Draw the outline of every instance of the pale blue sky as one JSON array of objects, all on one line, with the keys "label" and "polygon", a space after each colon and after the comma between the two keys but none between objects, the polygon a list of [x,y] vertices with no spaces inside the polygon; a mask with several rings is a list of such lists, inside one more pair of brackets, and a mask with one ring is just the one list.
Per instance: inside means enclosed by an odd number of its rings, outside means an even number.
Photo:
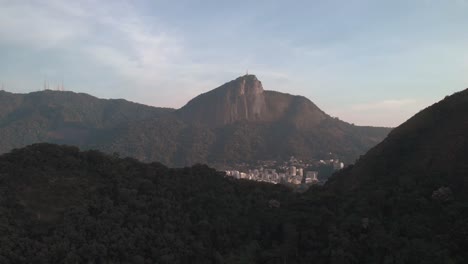
[{"label": "pale blue sky", "polygon": [[180,107],[193,97],[216,87],[245,73],[247,69],[262,81],[265,89],[306,96],[328,113],[349,122],[364,125],[396,126],[423,108],[454,92],[468,87],[468,0],[410,0],[274,1],[225,1],[221,0],[191,1],[158,0],[136,1],[0,0],[0,81],[6,90],[14,92],[28,92],[42,89],[45,78],[54,85],[64,81],[66,89],[78,92],[84,92],[103,98],[120,98],[156,106]]}]

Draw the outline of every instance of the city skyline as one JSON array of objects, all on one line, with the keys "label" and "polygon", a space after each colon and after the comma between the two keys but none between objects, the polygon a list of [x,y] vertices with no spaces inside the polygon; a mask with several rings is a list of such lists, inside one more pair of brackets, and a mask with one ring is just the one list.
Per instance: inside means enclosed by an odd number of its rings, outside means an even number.
[{"label": "city skyline", "polygon": [[5,89],[12,92],[29,92],[41,89],[45,80],[59,84],[64,82],[67,90],[87,93],[102,98],[121,98],[154,106],[179,108],[194,97],[217,87],[249,71],[261,80],[265,89],[305,96],[331,115],[356,125],[396,126],[422,109],[442,99],[446,95],[467,88],[468,82],[464,75],[468,69],[468,34],[465,29],[468,24],[468,2],[463,0],[443,1],[431,0],[379,2],[363,1],[342,2],[338,1],[299,1],[292,3],[281,1],[238,2],[214,1],[171,3],[167,1],[87,1],[67,2],[55,0],[37,1],[2,1],[0,7],[0,46],[2,53],[0,64],[0,82]]}]

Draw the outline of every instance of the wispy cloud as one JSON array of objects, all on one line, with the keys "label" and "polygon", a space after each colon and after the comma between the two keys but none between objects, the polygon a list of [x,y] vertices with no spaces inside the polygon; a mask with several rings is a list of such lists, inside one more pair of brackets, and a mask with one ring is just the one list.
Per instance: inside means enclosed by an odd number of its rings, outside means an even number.
[{"label": "wispy cloud", "polygon": [[17,45],[23,45],[35,48],[48,48],[53,47],[87,34],[89,29],[87,25],[81,21],[75,19],[77,10],[69,7],[65,10],[54,5],[55,1],[46,1],[42,3],[34,1],[1,1],[0,10],[0,43],[7,43]]},{"label": "wispy cloud", "polygon": [[[147,20],[136,11],[130,2],[122,1],[103,2],[91,1],[70,1],[48,0],[46,1],[14,1],[3,3],[0,7],[0,44],[22,46],[32,49],[45,49],[80,54],[81,58],[110,69],[120,78],[123,85],[130,85],[134,95],[147,93],[145,103],[151,104],[152,94],[148,88],[154,87],[169,82],[169,78],[174,78],[167,73],[175,70],[182,61],[183,47],[182,38],[164,26],[156,24],[154,20]],[[159,98],[171,92],[169,88],[158,93]],[[196,85],[196,80],[190,79]]]},{"label": "wispy cloud", "polygon": [[[248,68],[258,74],[271,80],[288,80],[285,73],[272,70],[267,66],[248,60],[249,56],[243,56],[234,60],[215,61],[204,58],[196,60],[186,41],[184,34],[163,23],[156,17],[146,16],[129,1],[72,1],[50,0],[39,1],[32,0],[28,1],[10,1],[0,6],[0,44],[22,46],[31,49],[47,50],[57,56],[65,56],[62,54],[77,54],[84,64],[81,71],[91,71],[85,65],[98,65],[112,71],[118,78],[118,87],[113,88],[113,97],[121,96],[147,104],[170,106],[181,106],[194,96],[241,74]],[[60,69],[48,67],[48,72],[60,72]],[[118,95],[118,90],[127,94]],[[115,81],[108,85],[116,85]],[[280,82],[271,82],[275,85]]]},{"label": "wispy cloud", "polygon": [[399,125],[406,120],[421,110],[435,102],[427,99],[403,98],[405,99],[387,99],[374,102],[374,101],[356,104],[345,105],[329,110],[332,114],[337,116],[346,121],[358,124],[359,125],[388,126],[395,127]]},{"label": "wispy cloud", "polygon": [[413,99],[392,99],[390,100],[386,100],[375,102],[364,103],[352,105],[350,109],[357,111],[362,111],[383,110],[399,110],[403,107],[405,107],[417,103],[417,100]]},{"label": "wispy cloud", "polygon": [[136,84],[154,84],[175,67],[176,63],[182,59],[183,47],[181,41],[178,37],[162,31],[155,32],[151,31],[145,23],[135,16],[122,19],[116,19],[112,17],[107,17],[101,22],[118,36],[113,40],[118,43],[108,43],[104,44],[96,43],[84,47],[83,51],[100,63],[112,68],[122,76],[136,81]]}]

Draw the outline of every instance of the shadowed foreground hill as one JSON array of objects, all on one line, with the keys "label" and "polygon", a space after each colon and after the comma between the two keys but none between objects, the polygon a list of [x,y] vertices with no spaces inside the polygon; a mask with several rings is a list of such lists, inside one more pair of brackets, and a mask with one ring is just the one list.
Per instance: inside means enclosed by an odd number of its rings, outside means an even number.
[{"label": "shadowed foreground hill", "polygon": [[385,140],[372,149],[357,162],[354,167],[334,178],[330,185],[345,191],[352,191],[362,188],[377,186],[398,187],[407,189],[418,188],[434,188],[438,185],[447,185],[459,195],[467,195],[468,183],[468,89],[450,96],[417,114],[399,127],[393,130]]},{"label": "shadowed foreground hill", "polygon": [[105,155],[97,151],[80,152],[76,147],[37,144],[0,156],[0,263],[224,263],[234,263],[251,258],[263,242],[258,239],[275,235],[269,232],[283,232],[263,229],[271,225],[278,226],[282,225],[273,216],[275,209],[269,207],[270,198],[285,202],[295,196],[283,187],[245,181],[240,182],[227,179],[221,174],[205,166],[198,166],[182,169],[169,169],[158,163],[144,164],[130,158],[122,159]]},{"label": "shadowed foreground hill", "polygon": [[349,238],[349,244],[344,247],[343,251],[352,254],[356,253],[356,244],[366,244],[368,248],[359,254],[368,255],[377,254],[381,256],[376,263],[466,263],[468,258],[468,177],[468,89],[452,95],[420,112],[399,127],[394,129],[384,141],[372,149],[355,164],[333,176],[325,186],[326,191],[346,200],[340,206],[345,218],[364,217],[371,227],[369,235],[374,237],[375,245],[367,244],[369,237],[350,236],[347,227],[342,227],[339,231],[340,235]]}]

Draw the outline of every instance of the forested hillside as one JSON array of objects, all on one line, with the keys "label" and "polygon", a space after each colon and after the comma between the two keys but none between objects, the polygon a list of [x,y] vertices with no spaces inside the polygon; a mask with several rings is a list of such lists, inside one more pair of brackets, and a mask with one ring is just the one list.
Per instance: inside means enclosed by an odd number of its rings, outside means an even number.
[{"label": "forested hillside", "polygon": [[223,174],[202,165],[180,169],[170,169],[158,163],[145,164],[133,159],[106,155],[96,151],[80,152],[76,147],[37,144],[0,156],[0,263],[312,263],[409,263],[463,263],[467,260],[468,214],[467,200],[456,192],[442,187],[428,193],[422,188],[407,189],[381,186],[345,194],[328,187],[316,187],[303,194],[296,194],[282,186],[225,178]]},{"label": "forested hillside", "polygon": [[381,141],[389,132],[391,128],[365,127],[355,126],[328,115],[306,98],[272,91],[264,91],[260,81],[253,75],[240,77],[194,99],[179,110],[153,107],[122,100],[107,100],[80,93],[48,90],[26,94],[16,94],[0,91],[0,153],[4,153],[30,144],[46,142],[50,143],[76,145],[83,149],[97,149],[109,154],[118,153],[122,156],[129,156],[145,162],[160,162],[168,166],[184,167],[200,163],[213,165],[218,164],[232,165],[241,162],[254,162],[260,160],[282,160],[294,156],[300,159],[323,159],[331,152],[341,160],[348,164],[352,163],[361,155]]}]

